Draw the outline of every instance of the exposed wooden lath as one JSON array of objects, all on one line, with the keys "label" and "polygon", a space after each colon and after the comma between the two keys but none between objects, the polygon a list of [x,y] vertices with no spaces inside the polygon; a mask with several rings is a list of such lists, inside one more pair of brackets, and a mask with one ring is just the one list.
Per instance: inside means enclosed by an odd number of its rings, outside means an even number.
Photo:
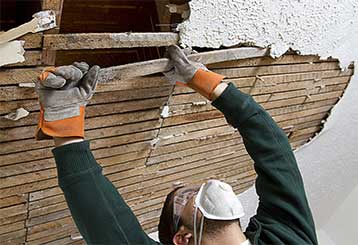
[{"label": "exposed wooden lath", "polygon": [[[119,85],[108,88],[102,84],[87,109],[86,130],[87,138],[91,140],[94,154],[104,168],[104,172],[120,191],[133,209],[146,230],[151,231],[155,230],[162,201],[175,181],[198,183],[209,177],[224,179],[233,185],[237,192],[247,189],[253,182],[255,177],[251,161],[243,148],[242,141],[238,133],[233,133],[220,113],[209,104],[203,103],[203,98],[184,87],[175,87],[173,93],[171,86],[160,76],[127,80]],[[13,238],[24,235],[25,230],[28,243],[70,240],[69,235],[77,232],[61,192],[57,185],[55,164],[50,151],[53,142],[35,142],[32,137],[37,122],[38,112],[38,103],[32,88],[18,88],[17,83],[26,81],[37,74],[30,69],[22,69],[21,76],[13,80],[5,78],[14,76],[13,69],[7,69],[0,72],[1,96],[0,106],[2,115],[20,106],[31,112],[29,116],[16,122],[0,119],[1,141],[0,146],[1,162],[0,171],[1,175],[0,194],[4,216],[2,230],[13,231]],[[228,76],[226,82],[233,82],[245,92],[251,93],[257,101],[263,105],[290,137],[290,142],[294,148],[303,144],[320,129],[321,122],[342,94],[349,81],[352,70],[341,72],[336,61],[319,61],[317,57],[289,55],[276,61],[269,58],[257,58],[209,65],[211,69]],[[169,98],[169,118],[160,118],[161,110]],[[26,228],[18,229],[20,225],[26,220]],[[160,139],[155,146],[151,144],[156,137]]]}]

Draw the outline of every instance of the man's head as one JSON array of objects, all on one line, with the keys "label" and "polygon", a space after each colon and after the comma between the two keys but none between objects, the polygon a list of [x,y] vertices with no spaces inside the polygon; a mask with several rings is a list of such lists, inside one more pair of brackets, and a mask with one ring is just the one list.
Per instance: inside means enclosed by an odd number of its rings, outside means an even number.
[{"label": "man's head", "polygon": [[202,233],[202,240],[213,239],[227,230],[234,228],[241,233],[239,218],[243,216],[243,212],[241,204],[237,198],[230,185],[216,180],[212,180],[201,186],[196,186],[192,185],[184,187],[177,188],[168,194],[163,207],[158,228],[159,236],[160,241],[165,244],[194,244],[193,240],[199,241]]}]

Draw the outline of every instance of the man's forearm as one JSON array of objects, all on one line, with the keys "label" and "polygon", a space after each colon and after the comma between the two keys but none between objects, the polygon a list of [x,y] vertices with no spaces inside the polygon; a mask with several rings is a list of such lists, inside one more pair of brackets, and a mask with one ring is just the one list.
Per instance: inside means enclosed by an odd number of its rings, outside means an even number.
[{"label": "man's forearm", "polygon": [[142,229],[137,219],[116,188],[102,173],[102,168],[96,161],[89,147],[89,142],[76,138],[58,138],[54,140],[59,144],[64,144],[57,147],[53,150],[56,162],[58,173],[59,184],[64,193],[68,205],[71,211],[72,216],[79,230],[88,244],[157,244],[150,239]]}]

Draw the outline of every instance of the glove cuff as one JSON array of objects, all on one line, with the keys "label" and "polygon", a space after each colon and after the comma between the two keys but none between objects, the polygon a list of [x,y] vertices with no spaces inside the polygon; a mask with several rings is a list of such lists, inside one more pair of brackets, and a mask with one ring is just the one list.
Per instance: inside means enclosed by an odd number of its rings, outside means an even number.
[{"label": "glove cuff", "polygon": [[211,100],[212,94],[217,85],[226,77],[211,71],[207,71],[200,68],[199,68],[196,72],[193,77],[187,84],[188,86],[208,99]]},{"label": "glove cuff", "polygon": [[52,121],[46,121],[44,118],[44,111],[41,105],[40,112],[40,116],[37,129],[36,128],[35,136],[36,140],[52,139],[54,137],[79,137],[84,138],[84,124],[85,110],[85,106],[80,106],[80,115],[60,120]]}]

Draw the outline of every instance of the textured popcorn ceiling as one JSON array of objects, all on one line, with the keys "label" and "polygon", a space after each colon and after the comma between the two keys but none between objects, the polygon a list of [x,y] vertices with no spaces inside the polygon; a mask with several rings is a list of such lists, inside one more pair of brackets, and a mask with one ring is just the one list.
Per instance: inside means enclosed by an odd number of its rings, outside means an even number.
[{"label": "textured popcorn ceiling", "polygon": [[243,43],[250,43],[254,45],[264,47],[271,46],[271,55],[279,56],[286,52],[289,47],[303,54],[317,54],[324,58],[331,56],[340,59],[342,67],[346,67],[358,54],[358,49],[352,40],[358,40],[358,0],[246,0],[192,0],[190,4],[191,12],[190,18],[178,26],[182,44],[186,46],[207,47],[218,48],[222,46],[231,46]]}]

